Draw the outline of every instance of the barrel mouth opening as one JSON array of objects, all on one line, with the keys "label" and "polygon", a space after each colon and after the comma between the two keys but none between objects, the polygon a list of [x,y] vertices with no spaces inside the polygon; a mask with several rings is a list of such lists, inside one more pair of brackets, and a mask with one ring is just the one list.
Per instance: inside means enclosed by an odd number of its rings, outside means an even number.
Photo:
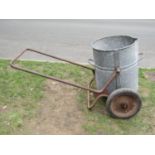
[{"label": "barrel mouth opening", "polygon": [[137,39],[138,38],[134,38],[129,36],[124,35],[121,35],[117,36],[113,36],[105,37],[95,41],[91,44],[92,48],[98,51],[116,51],[124,49],[129,47],[133,45],[131,44],[134,44]]}]

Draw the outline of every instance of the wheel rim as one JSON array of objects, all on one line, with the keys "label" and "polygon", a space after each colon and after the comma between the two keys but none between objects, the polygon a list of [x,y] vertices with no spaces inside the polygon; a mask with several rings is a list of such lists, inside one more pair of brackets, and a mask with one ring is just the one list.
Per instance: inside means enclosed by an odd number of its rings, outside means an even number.
[{"label": "wheel rim", "polygon": [[111,102],[111,109],[112,113],[118,117],[126,118],[131,116],[135,114],[138,110],[138,108],[139,108],[137,99],[134,96],[130,95],[118,95],[120,96],[115,96]]}]

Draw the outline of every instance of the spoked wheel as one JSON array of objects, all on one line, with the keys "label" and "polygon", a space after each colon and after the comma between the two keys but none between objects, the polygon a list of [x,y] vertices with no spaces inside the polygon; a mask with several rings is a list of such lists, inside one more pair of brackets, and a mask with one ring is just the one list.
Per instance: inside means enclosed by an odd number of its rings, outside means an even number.
[{"label": "spoked wheel", "polygon": [[141,101],[140,97],[137,93],[132,90],[123,88],[116,90],[109,95],[106,104],[107,110],[112,117],[121,118],[125,119],[129,118],[133,116],[140,110],[142,102]]}]

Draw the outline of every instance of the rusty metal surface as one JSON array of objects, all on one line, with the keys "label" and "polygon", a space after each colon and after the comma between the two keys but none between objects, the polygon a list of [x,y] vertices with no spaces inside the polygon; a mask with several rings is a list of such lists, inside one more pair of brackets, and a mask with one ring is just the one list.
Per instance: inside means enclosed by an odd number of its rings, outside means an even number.
[{"label": "rusty metal surface", "polygon": [[[108,80],[100,91],[93,92],[95,96],[96,96],[94,101],[91,102],[90,99],[90,94],[92,93],[89,89],[87,92],[87,108],[91,110],[96,104],[98,100],[102,98],[102,97],[106,97],[110,94],[109,93],[107,90],[108,87],[115,78],[116,78],[117,74],[119,74],[118,70],[116,69],[111,76],[109,80]],[[89,84],[88,88],[90,89],[92,86],[92,84],[95,79],[95,74]]]},{"label": "rusty metal surface", "polygon": [[[113,72],[111,76],[107,81],[103,87],[103,88],[99,90],[95,89],[92,88],[92,84],[95,79],[95,70],[93,68],[79,64],[79,63],[72,62],[72,61],[61,58],[51,55],[35,50],[31,49],[26,49],[18,55],[15,59],[11,61],[10,66],[15,69],[19,70],[36,75],[52,80],[63,83],[64,84],[79,88],[83,89],[87,91],[88,99],[87,105],[88,109],[92,109],[96,104],[98,100],[102,97],[106,97],[110,94],[109,93],[107,90],[108,87],[111,83],[116,77],[119,72],[118,73],[117,67]],[[29,51],[41,54],[55,59],[59,60],[75,65],[89,70],[92,71],[93,75],[93,77],[91,81],[89,83],[88,87],[85,87],[77,84],[62,80],[52,76],[42,74],[32,70],[17,66],[16,63],[25,52],[26,52]],[[96,96],[95,100],[91,103],[90,98],[90,93],[94,93],[95,97]]]},{"label": "rusty metal surface", "polygon": [[[13,67],[15,69],[19,70],[33,74],[43,77],[59,82],[69,85],[83,89],[88,90],[87,87],[81,86],[77,84],[72,83],[67,81],[62,80],[52,76],[42,74],[32,70],[17,66],[16,63],[19,59],[25,52],[29,51],[41,54],[55,59],[59,60],[75,65],[91,70],[94,74],[94,69],[80,64],[74,62],[61,58],[59,58],[55,56],[44,53],[36,50],[31,49],[27,49],[22,52],[10,63],[11,67]],[[94,90],[89,90],[92,91],[96,91]]]},{"label": "rusty metal surface", "polygon": [[15,65],[17,61],[25,52],[29,51],[41,54],[47,56],[51,57],[55,59],[59,60],[75,65],[79,66],[92,71],[94,75],[94,69],[90,67],[82,65],[83,64],[79,64],[65,59],[61,58],[51,55],[35,50],[31,49],[27,49],[25,50],[18,55],[13,61],[11,61],[10,65],[15,69],[19,70],[33,74],[38,75],[42,77],[43,77],[56,81],[69,85],[79,88],[86,90],[88,90],[95,93],[99,93],[103,92],[104,89],[109,86],[110,82],[116,77],[116,72],[114,71],[113,75],[112,73],[112,78],[113,79],[109,80],[108,81],[101,90],[98,90],[82,86],[81,86],[77,84],[62,80],[52,76],[42,74],[32,70],[20,67],[16,65]]}]

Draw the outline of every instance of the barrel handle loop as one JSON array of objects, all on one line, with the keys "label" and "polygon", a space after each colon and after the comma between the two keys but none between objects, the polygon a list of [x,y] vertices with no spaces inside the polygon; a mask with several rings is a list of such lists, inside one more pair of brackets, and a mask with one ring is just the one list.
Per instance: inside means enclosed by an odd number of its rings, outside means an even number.
[{"label": "barrel handle loop", "polygon": [[114,71],[116,69],[113,68],[103,67],[96,65],[93,59],[89,58],[88,61],[88,63],[94,67],[95,68],[101,69],[101,70]]},{"label": "barrel handle loop", "polygon": [[142,53],[139,53],[139,57],[138,62],[143,60],[144,58],[144,53],[140,52]]}]

